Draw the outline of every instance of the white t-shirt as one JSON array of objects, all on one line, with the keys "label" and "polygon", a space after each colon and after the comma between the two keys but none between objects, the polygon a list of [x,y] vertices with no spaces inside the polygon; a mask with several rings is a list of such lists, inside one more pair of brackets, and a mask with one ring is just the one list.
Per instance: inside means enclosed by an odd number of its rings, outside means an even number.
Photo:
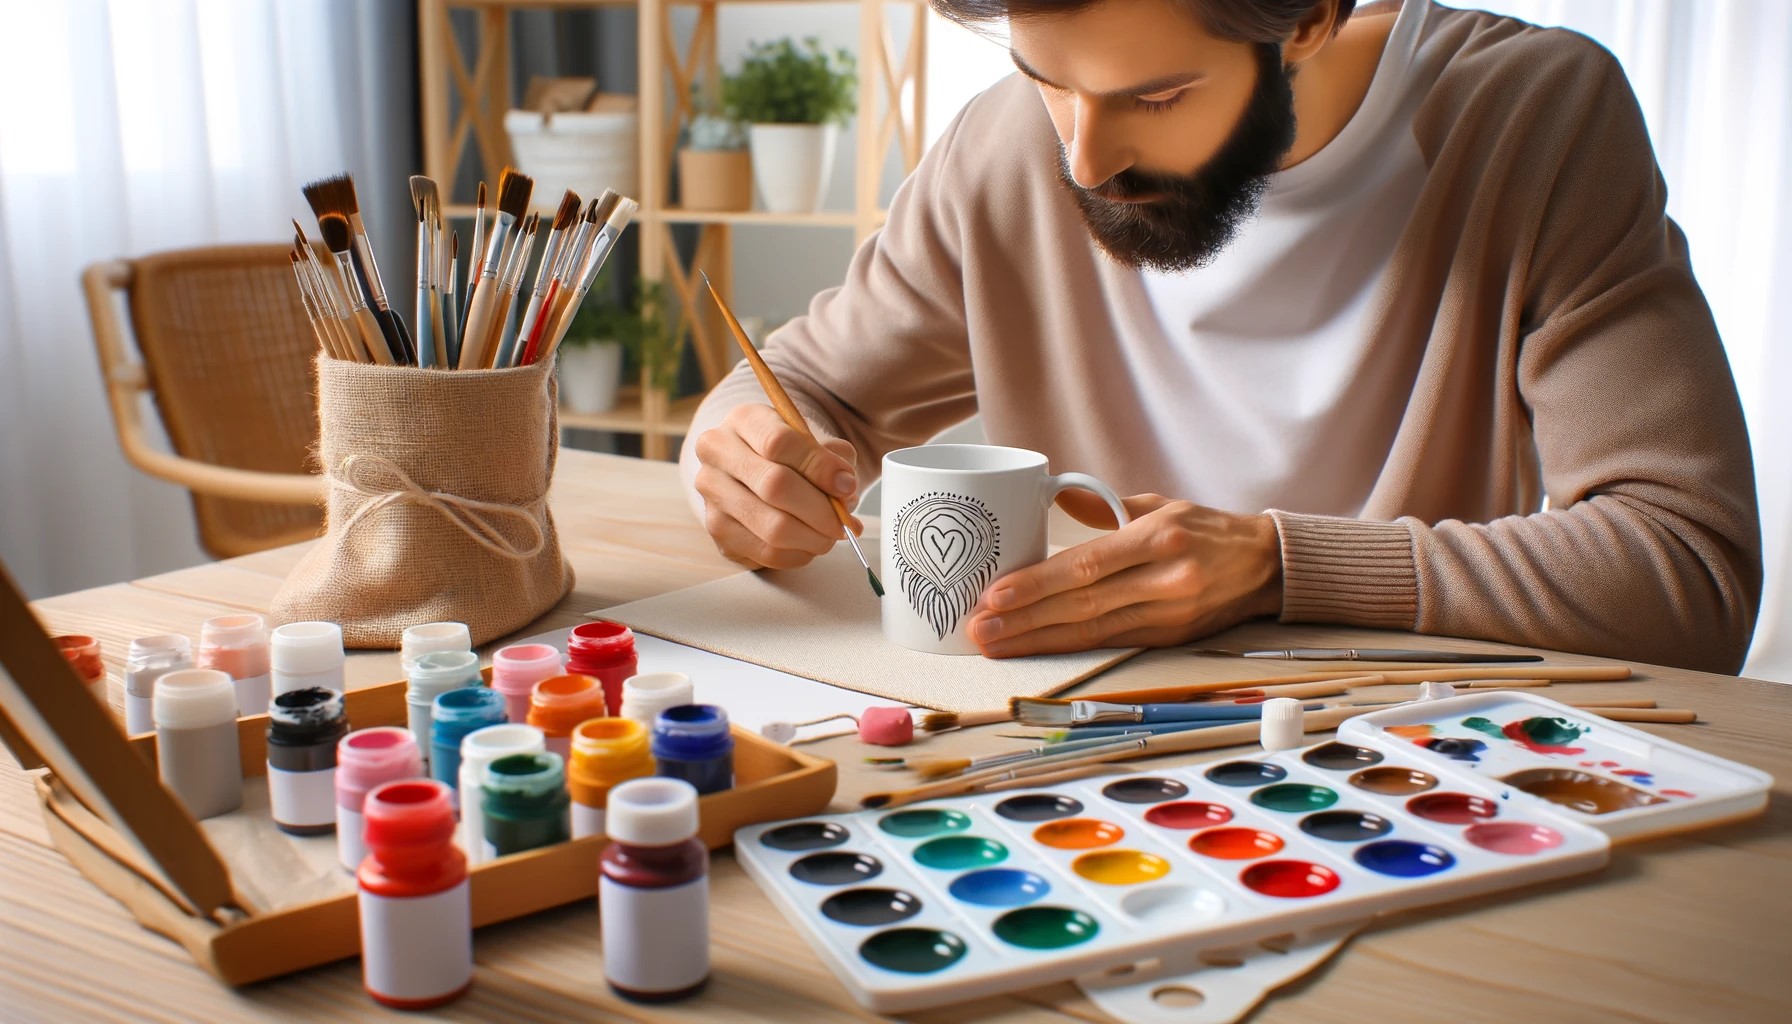
[{"label": "white t-shirt", "polygon": [[1394,251],[1412,213],[1427,168],[1411,133],[1414,110],[1436,72],[1422,73],[1427,0],[1405,0],[1368,90],[1356,114],[1326,147],[1296,166],[1275,175],[1256,216],[1207,267],[1180,273],[1139,272],[1140,301],[1149,302],[1165,340],[1155,373],[1138,380],[1139,400],[1164,437],[1188,439],[1195,457],[1178,461],[1186,475],[1172,496],[1243,513],[1283,506],[1352,518],[1361,512],[1393,442],[1423,352],[1412,348],[1430,332],[1416,329],[1394,340],[1370,337],[1368,326]]}]

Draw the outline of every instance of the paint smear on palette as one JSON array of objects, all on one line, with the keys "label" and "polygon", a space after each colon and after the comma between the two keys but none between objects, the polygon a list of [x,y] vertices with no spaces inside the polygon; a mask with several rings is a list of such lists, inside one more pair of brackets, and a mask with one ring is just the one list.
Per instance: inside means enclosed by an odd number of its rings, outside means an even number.
[{"label": "paint smear on palette", "polygon": [[1561,755],[1576,755],[1584,752],[1584,748],[1568,746],[1588,729],[1584,726],[1561,717],[1536,716],[1509,723],[1502,728],[1486,718],[1474,717],[1464,719],[1461,724],[1465,727],[1492,737],[1509,740],[1535,753]]},{"label": "paint smear on palette", "polygon": [[1671,789],[1663,789],[1659,791],[1661,795],[1673,797],[1688,798],[1692,798],[1696,795],[1691,792],[1680,789],[1669,788]]},{"label": "paint smear on palette", "polygon": [[1409,740],[1421,747],[1456,760],[1474,762],[1479,761],[1479,754],[1486,749],[1486,743],[1476,739],[1460,737],[1440,737],[1435,735],[1436,726],[1427,724],[1388,727],[1387,732]]},{"label": "paint smear on palette", "polygon": [[1654,780],[1651,772],[1633,769],[1615,769],[1612,774],[1627,778],[1641,785],[1650,786],[1654,785]]}]

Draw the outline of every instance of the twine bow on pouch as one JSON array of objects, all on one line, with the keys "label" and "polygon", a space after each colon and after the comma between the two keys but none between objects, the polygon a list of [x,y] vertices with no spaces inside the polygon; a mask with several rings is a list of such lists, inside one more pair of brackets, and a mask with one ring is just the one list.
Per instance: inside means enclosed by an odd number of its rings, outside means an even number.
[{"label": "twine bow on pouch", "polygon": [[[499,556],[525,561],[540,554],[547,541],[540,522],[547,502],[545,493],[523,505],[478,500],[421,487],[396,463],[379,455],[357,454],[342,460],[336,473],[325,475],[331,488],[348,491],[367,499],[337,529],[347,535],[366,518],[399,501],[431,508],[463,531],[472,540]],[[522,550],[494,524],[496,518],[520,524],[533,538],[529,547]],[[382,473],[395,485],[382,487],[373,477]]]}]

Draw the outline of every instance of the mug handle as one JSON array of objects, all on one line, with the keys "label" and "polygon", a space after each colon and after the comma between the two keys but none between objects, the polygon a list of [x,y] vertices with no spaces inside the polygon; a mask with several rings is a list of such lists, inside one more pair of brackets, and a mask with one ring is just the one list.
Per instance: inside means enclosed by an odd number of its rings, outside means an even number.
[{"label": "mug handle", "polygon": [[1057,495],[1068,489],[1077,488],[1088,490],[1102,499],[1116,515],[1118,526],[1123,527],[1129,524],[1130,518],[1120,497],[1107,484],[1092,476],[1081,473],[1065,473],[1047,477],[1047,505],[1054,501]]}]

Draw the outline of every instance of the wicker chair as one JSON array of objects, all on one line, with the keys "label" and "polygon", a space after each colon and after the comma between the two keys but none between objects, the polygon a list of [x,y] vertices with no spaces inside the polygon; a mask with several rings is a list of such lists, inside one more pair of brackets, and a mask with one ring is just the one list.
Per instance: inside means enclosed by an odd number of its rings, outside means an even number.
[{"label": "wicker chair", "polygon": [[[313,357],[317,349],[293,279],[286,245],[256,245],[192,249],[88,266],[82,280],[115,426],[125,457],[141,471],[190,489],[201,545],[215,557],[229,557],[308,539],[320,532],[322,481],[313,471],[310,447],[317,435]],[[173,450],[173,455],[149,443],[139,396],[151,393]],[[122,290],[140,362],[131,359],[117,299]]]}]

